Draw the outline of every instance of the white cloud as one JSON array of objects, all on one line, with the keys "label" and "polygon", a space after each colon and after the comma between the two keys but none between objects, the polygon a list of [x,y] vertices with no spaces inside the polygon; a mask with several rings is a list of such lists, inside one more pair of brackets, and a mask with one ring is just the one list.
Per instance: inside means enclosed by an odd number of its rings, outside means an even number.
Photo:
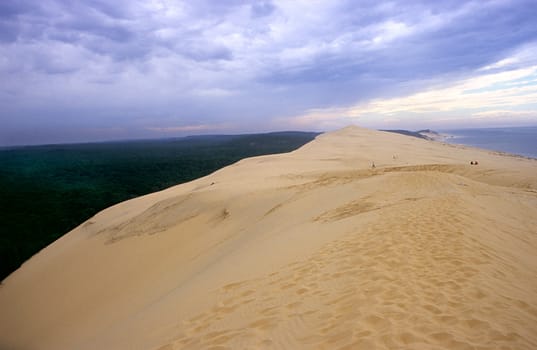
[{"label": "white cloud", "polygon": [[474,113],[472,115],[473,118],[481,118],[485,119],[494,118],[501,118],[510,117],[532,119],[537,120],[537,109],[535,110],[491,110]]},{"label": "white cloud", "polygon": [[412,27],[403,22],[389,20],[379,25],[378,32],[372,39],[372,43],[379,46],[388,44],[392,41],[401,38],[411,35],[414,31]]},{"label": "white cloud", "polygon": [[435,115],[449,113],[457,115],[466,115],[473,118],[501,117],[519,119],[537,118],[537,106],[532,106],[536,110],[516,111],[522,107],[537,104],[537,66],[496,73],[484,74],[453,83],[448,86],[438,86],[434,88],[403,97],[384,99],[376,99],[348,107],[313,109],[304,114],[294,118],[294,122],[301,125],[315,124],[321,122],[354,121],[377,119],[382,120],[386,123],[408,119],[415,119],[419,114],[424,121],[435,119]]},{"label": "white cloud", "polygon": [[514,57],[508,57],[510,58],[503,59],[493,64],[485,66],[479,70],[486,71],[491,70],[499,68],[503,68],[507,66],[513,65],[515,63],[519,62],[518,58]]}]

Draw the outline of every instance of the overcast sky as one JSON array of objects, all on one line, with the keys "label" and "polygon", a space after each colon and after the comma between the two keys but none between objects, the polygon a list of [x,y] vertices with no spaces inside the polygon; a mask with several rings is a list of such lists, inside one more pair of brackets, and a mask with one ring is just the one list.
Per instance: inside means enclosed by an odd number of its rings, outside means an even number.
[{"label": "overcast sky", "polygon": [[30,144],[173,136],[208,133],[216,134],[281,130],[330,130],[352,124],[376,128],[433,128],[537,125],[537,0],[453,1],[406,0],[247,1],[231,0],[161,1],[103,0],[0,0],[0,145]]}]

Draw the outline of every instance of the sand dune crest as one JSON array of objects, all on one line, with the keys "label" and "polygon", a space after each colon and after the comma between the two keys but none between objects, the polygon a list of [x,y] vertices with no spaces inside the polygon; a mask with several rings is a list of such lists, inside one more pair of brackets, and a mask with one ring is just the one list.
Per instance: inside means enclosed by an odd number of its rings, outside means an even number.
[{"label": "sand dune crest", "polygon": [[[353,127],[326,134],[290,154],[247,159],[201,179],[120,204],[103,211],[32,258],[5,281],[0,289],[0,349],[190,349],[283,348],[340,349],[537,349],[537,161]],[[480,166],[469,166],[469,159],[478,159]]]}]

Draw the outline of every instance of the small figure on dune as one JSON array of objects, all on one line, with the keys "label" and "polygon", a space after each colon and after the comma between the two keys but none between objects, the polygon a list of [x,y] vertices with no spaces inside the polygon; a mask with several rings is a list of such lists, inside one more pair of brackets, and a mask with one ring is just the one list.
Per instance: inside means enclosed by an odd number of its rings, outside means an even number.
[{"label": "small figure on dune", "polygon": [[470,165],[478,165],[478,161],[472,161],[471,160]]},{"label": "small figure on dune", "polygon": [[474,162],[472,161],[471,160],[470,165],[474,165]]},{"label": "small figure on dune", "polygon": [[398,158],[396,154],[395,154],[392,156],[393,160],[397,160],[397,158]]},{"label": "small figure on dune", "polygon": [[376,167],[374,161],[371,161],[371,168],[375,169],[374,168]]},{"label": "small figure on dune", "polygon": [[478,165],[478,161],[474,161],[474,165]]}]

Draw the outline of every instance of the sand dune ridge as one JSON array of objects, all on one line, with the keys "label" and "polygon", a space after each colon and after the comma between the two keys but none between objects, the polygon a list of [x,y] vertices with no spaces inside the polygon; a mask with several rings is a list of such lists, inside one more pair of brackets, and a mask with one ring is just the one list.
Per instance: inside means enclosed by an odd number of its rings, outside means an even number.
[{"label": "sand dune ridge", "polygon": [[[289,154],[248,158],[203,178],[113,206],[101,212],[39,253],[3,282],[0,292],[0,349],[224,349],[247,348],[368,349],[537,349],[537,161],[354,127],[318,136],[316,140]],[[480,166],[469,166],[470,160],[479,160]]]}]

